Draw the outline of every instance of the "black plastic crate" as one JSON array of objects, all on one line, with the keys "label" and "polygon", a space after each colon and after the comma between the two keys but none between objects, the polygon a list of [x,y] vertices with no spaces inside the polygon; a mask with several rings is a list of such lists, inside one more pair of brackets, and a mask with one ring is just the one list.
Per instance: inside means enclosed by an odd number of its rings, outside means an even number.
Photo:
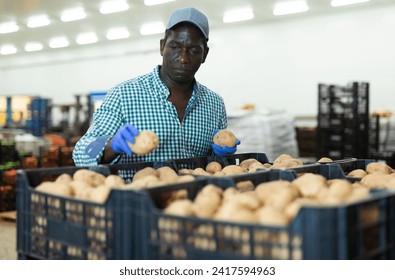
[{"label": "black plastic crate", "polygon": [[[79,169],[88,169],[83,167],[66,167],[62,168],[48,168],[24,170],[18,170],[17,177],[17,249],[19,259],[128,259],[138,258],[139,252],[136,245],[136,229],[130,197],[134,191],[112,190],[107,200],[104,204],[80,200],[70,197],[53,195],[37,191],[34,188],[44,181],[53,181],[60,175],[64,173],[72,175]],[[104,167],[91,167],[90,169],[109,176],[109,171]]]},{"label": "black plastic crate", "polygon": [[311,163],[309,163],[302,166],[294,167],[287,168],[286,170],[291,172],[294,174],[294,178],[295,178],[299,175],[305,173],[312,173],[321,175],[328,179],[344,179],[345,175],[342,169],[339,164],[334,164],[336,163],[331,164]]},{"label": "black plastic crate", "polygon": [[[394,204],[387,192],[376,192],[371,198],[358,202],[334,206],[320,206],[303,207],[293,221],[287,226],[270,226],[224,222],[208,219],[201,219],[193,217],[184,217],[164,214],[157,199],[167,192],[178,190],[183,186],[151,189],[141,193],[136,205],[140,205],[139,210],[141,219],[145,224],[140,228],[148,231],[141,234],[147,238],[141,243],[146,258],[151,259],[384,259],[393,258],[393,237],[389,236],[392,229],[389,211]],[[224,189],[234,186],[228,178],[208,178],[199,180],[188,185],[188,197],[193,199],[199,191],[207,184],[212,183]],[[293,172],[287,170],[255,174],[251,174],[258,184],[257,176],[261,176],[260,183],[279,179],[283,175],[289,176]],[[322,169],[331,168],[323,165]],[[206,228],[202,233],[199,228]],[[202,241],[198,247],[197,240]]]},{"label": "black plastic crate", "polygon": [[325,164],[338,164],[342,169],[346,177],[348,173],[356,169],[359,169],[366,170],[366,166],[370,163],[375,162],[375,160],[371,159],[361,159],[349,158],[351,159],[336,160],[332,162],[324,163]]},{"label": "black plastic crate", "polygon": [[213,156],[199,157],[189,158],[175,159],[171,160],[177,170],[184,169],[184,168],[188,169],[205,168],[209,163],[214,161],[220,163],[224,167],[228,165],[239,165],[243,160],[250,159],[255,159],[262,163],[268,163],[269,161],[265,153],[242,153],[240,154],[231,154],[223,157],[217,156]]},{"label": "black plastic crate", "polygon": [[102,165],[103,167],[108,168],[109,172],[112,174],[117,175],[123,178],[125,182],[131,182],[133,179],[134,174],[135,174],[139,171],[147,167],[150,167],[156,169],[166,166],[170,167],[174,170],[176,170],[176,168],[173,162],[169,161],[170,162],[138,162],[128,163],[116,164]]}]

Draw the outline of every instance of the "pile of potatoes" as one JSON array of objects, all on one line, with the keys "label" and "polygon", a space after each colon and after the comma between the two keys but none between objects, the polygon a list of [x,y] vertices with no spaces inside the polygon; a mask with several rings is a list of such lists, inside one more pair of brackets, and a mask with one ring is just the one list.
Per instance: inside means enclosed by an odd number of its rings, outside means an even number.
[{"label": "pile of potatoes", "polygon": [[105,176],[92,170],[84,169],[77,170],[72,176],[66,173],[59,176],[52,182],[47,181],[43,182],[36,187],[37,191],[63,196],[70,196],[78,199],[100,203],[104,203],[107,199],[112,189],[119,189],[126,190],[130,189],[137,190],[177,183],[188,182],[195,180],[195,178],[191,175],[178,175],[172,168],[166,166],[156,169],[151,167],[147,167],[136,172],[131,183],[126,183],[119,175],[113,175]]},{"label": "pile of potatoes", "polygon": [[[335,206],[365,199],[370,197],[369,188],[363,186],[358,183],[351,183],[344,179],[336,179],[328,180],[319,174],[306,173],[291,182],[280,180],[272,181],[259,184],[253,189],[246,190],[237,187],[224,189],[212,184],[206,185],[197,195],[193,201],[183,197],[172,202],[162,211],[167,214],[185,217],[191,217],[243,224],[245,223],[269,226],[287,226],[295,217],[302,206]],[[197,248],[212,251],[229,249],[238,251],[247,256],[251,253],[250,239],[254,238],[255,249],[254,256],[284,258],[301,258],[301,250],[298,251],[297,255],[291,256],[286,244],[289,240],[286,232],[269,233],[257,228],[257,232],[252,236],[246,227],[217,224],[217,227],[209,223],[205,223],[185,228],[185,224],[175,218],[161,217],[158,225],[162,238],[169,242],[178,243],[183,243],[187,242]],[[279,247],[271,246],[269,251],[264,248],[258,248],[263,239],[273,245],[273,242],[282,242]],[[187,253],[179,248],[174,253],[176,257],[183,258]],[[224,245],[225,240],[233,240],[233,244]],[[300,245],[301,239],[289,241]],[[184,231],[188,232],[186,240]],[[218,239],[213,236],[216,231]]]},{"label": "pile of potatoes", "polygon": [[372,188],[382,188],[395,189],[395,173],[393,169],[385,163],[381,162],[372,162],[367,164],[365,169],[357,169],[353,170],[345,176],[355,178],[360,178],[360,184]]},{"label": "pile of potatoes", "polygon": [[271,163],[262,163],[255,158],[251,158],[241,161],[239,165],[228,165],[224,167],[218,162],[214,161],[207,164],[204,168],[200,167],[193,169],[188,169],[184,168],[179,170],[179,174],[187,174],[203,176],[229,176],[236,175],[258,171],[256,170],[261,169],[285,169],[294,167],[303,166],[303,162],[287,154],[281,154]]},{"label": "pile of potatoes", "polygon": [[[382,188],[395,189],[395,171],[390,166],[383,162],[372,162],[367,164],[365,169],[355,169],[347,173],[346,176],[352,178],[356,178],[361,179],[359,183],[370,188]],[[324,157],[317,161],[320,162],[331,162],[334,160]]]},{"label": "pile of potatoes", "polygon": [[365,187],[358,183],[351,183],[344,179],[333,179],[329,180],[321,175],[310,173],[306,173],[292,181],[276,180],[259,184],[252,190],[246,190],[238,188],[228,188],[224,190],[221,188],[212,184],[205,186],[197,195],[193,201],[184,198],[173,202],[164,210],[165,213],[182,216],[191,216],[231,222],[242,222],[255,223],[267,225],[287,225],[296,215],[301,206],[305,205],[326,206],[339,205],[343,203],[348,203],[367,198],[369,197],[369,188]]}]

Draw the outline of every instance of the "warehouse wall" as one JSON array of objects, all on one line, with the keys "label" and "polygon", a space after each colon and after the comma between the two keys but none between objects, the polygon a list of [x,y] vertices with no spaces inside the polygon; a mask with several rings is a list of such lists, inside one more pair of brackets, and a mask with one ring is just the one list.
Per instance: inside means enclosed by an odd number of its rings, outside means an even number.
[{"label": "warehouse wall", "polygon": [[[395,5],[387,5],[382,8],[368,9],[303,18],[297,17],[293,19],[260,25],[213,30],[209,44],[211,48],[207,62],[203,64],[198,76],[199,80],[221,94],[225,99],[229,111],[237,110],[243,103],[253,103],[264,109],[282,109],[293,115],[315,115],[317,110],[317,86],[320,82],[344,85],[351,81],[368,81],[371,85],[371,109],[394,109],[395,73]],[[0,95],[28,94],[39,94],[53,99],[54,103],[74,103],[74,94],[107,89],[125,79],[150,70],[162,60],[159,54],[159,36],[154,36],[143,41],[96,47],[79,50],[59,50],[41,54],[30,54],[17,60],[8,57],[0,58]]]}]

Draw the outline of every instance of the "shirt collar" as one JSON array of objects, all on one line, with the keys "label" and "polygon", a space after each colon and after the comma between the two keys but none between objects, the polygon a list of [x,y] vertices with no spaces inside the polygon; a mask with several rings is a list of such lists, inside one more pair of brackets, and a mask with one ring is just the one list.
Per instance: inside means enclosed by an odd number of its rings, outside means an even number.
[{"label": "shirt collar", "polygon": [[[160,75],[159,74],[161,65],[157,65],[153,70],[154,80],[155,87],[157,88],[159,93],[163,95],[167,98],[169,95],[169,90],[165,83],[160,79]],[[191,99],[197,98],[199,96],[200,90],[200,84],[195,80],[192,94]]]}]

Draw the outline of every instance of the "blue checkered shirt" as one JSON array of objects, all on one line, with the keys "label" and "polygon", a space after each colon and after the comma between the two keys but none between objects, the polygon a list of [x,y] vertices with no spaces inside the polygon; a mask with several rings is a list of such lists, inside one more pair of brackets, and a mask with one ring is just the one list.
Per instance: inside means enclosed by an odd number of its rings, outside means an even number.
[{"label": "blue checkered shirt", "polygon": [[[77,143],[73,152],[74,163],[78,166],[90,166],[98,164],[105,149],[105,145],[121,126],[130,123],[140,130],[152,130],[159,136],[159,146],[152,153],[142,156],[121,154],[112,163],[124,163],[148,161],[163,161],[173,159],[206,156],[212,153],[211,148],[213,133],[216,129],[227,128],[227,116],[223,98],[200,83],[196,82],[182,121],[180,122],[175,107],[167,100],[170,93],[168,88],[159,77],[159,65],[152,72],[121,83],[110,89],[99,108],[93,113],[93,121],[87,132]],[[87,154],[87,147],[98,138],[104,139],[97,149],[94,156]]]}]

